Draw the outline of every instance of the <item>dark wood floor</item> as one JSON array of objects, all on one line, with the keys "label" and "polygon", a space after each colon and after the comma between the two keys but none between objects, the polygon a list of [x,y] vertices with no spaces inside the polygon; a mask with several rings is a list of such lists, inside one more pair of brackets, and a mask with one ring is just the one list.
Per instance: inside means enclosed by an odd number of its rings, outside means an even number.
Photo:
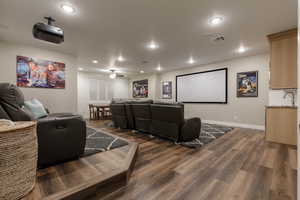
[{"label": "dark wood floor", "polygon": [[38,200],[43,199],[47,200],[70,199],[82,199],[91,194],[97,193],[102,196],[108,194],[117,189],[126,185],[132,169],[132,165],[135,161],[135,157],[137,150],[137,144],[133,142],[129,142],[129,144],[120,148],[114,149],[110,151],[98,153],[87,157],[80,158],[80,159],[38,170],[37,175],[36,184],[32,192],[22,199],[25,200]]},{"label": "dark wood floor", "polygon": [[[196,150],[184,147],[159,139],[146,136],[128,131],[121,131],[116,129],[106,128],[107,131],[135,142],[139,143],[139,152],[134,170],[127,186],[108,196],[104,197],[100,194],[89,199],[92,200],[98,200],[102,199],[109,200],[296,200],[297,156],[297,152],[296,148],[292,146],[270,143],[264,141],[264,133],[261,131],[246,129],[236,129],[231,132],[200,149]],[[93,126],[98,127],[102,127],[103,122],[94,122]]]}]

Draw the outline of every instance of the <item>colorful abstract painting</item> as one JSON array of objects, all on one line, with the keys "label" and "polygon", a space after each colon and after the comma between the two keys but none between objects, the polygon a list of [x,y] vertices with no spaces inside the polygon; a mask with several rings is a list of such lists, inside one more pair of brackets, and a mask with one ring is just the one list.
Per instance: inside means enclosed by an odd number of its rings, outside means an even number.
[{"label": "colorful abstract painting", "polygon": [[22,87],[48,88],[56,88],[61,89],[65,88],[65,64],[63,63],[50,61],[42,60],[21,56],[17,56],[17,70],[16,68],[17,76],[17,86]]},{"label": "colorful abstract painting", "polygon": [[237,97],[258,97],[258,71],[252,71],[250,72],[246,72],[238,73],[237,76]]}]

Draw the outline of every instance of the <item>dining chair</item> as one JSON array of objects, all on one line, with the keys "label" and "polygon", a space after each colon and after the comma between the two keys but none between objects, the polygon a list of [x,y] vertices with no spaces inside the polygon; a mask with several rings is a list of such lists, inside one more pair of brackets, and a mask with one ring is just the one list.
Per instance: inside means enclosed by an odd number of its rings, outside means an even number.
[{"label": "dining chair", "polygon": [[110,117],[111,115],[110,108],[108,107],[106,108],[104,108],[105,117]]},{"label": "dining chair", "polygon": [[90,118],[91,120],[95,120],[97,118],[96,113],[97,115],[96,111],[96,107],[92,104],[89,104],[89,110]]},{"label": "dining chair", "polygon": [[97,107],[96,110],[97,120],[98,120],[102,119],[100,118],[104,116],[104,112],[102,108],[101,107]]}]

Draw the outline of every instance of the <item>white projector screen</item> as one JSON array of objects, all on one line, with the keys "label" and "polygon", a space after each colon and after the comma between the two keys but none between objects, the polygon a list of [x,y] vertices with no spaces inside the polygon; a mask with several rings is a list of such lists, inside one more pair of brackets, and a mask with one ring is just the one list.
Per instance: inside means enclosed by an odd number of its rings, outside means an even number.
[{"label": "white projector screen", "polygon": [[180,75],[176,76],[176,101],[186,103],[220,103],[227,104],[227,68],[222,68],[224,69],[219,69],[215,70],[200,72],[189,74]]}]

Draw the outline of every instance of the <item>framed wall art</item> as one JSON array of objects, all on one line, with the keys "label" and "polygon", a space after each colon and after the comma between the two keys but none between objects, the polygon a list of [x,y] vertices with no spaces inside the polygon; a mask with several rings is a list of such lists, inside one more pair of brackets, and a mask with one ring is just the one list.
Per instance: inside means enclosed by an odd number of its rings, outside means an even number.
[{"label": "framed wall art", "polygon": [[237,97],[258,97],[258,71],[252,71],[248,72],[245,72],[237,73]]},{"label": "framed wall art", "polygon": [[172,81],[163,81],[162,84],[162,98],[165,99],[171,99],[172,97]]},{"label": "framed wall art", "polygon": [[146,79],[144,80],[133,81],[132,85],[133,87],[133,92],[132,90],[133,98],[148,98],[148,79]]},{"label": "framed wall art", "polygon": [[50,88],[65,89],[65,64],[63,63],[52,61],[43,60],[31,58],[23,56],[17,56],[16,61],[17,86],[22,87],[45,88]]}]

